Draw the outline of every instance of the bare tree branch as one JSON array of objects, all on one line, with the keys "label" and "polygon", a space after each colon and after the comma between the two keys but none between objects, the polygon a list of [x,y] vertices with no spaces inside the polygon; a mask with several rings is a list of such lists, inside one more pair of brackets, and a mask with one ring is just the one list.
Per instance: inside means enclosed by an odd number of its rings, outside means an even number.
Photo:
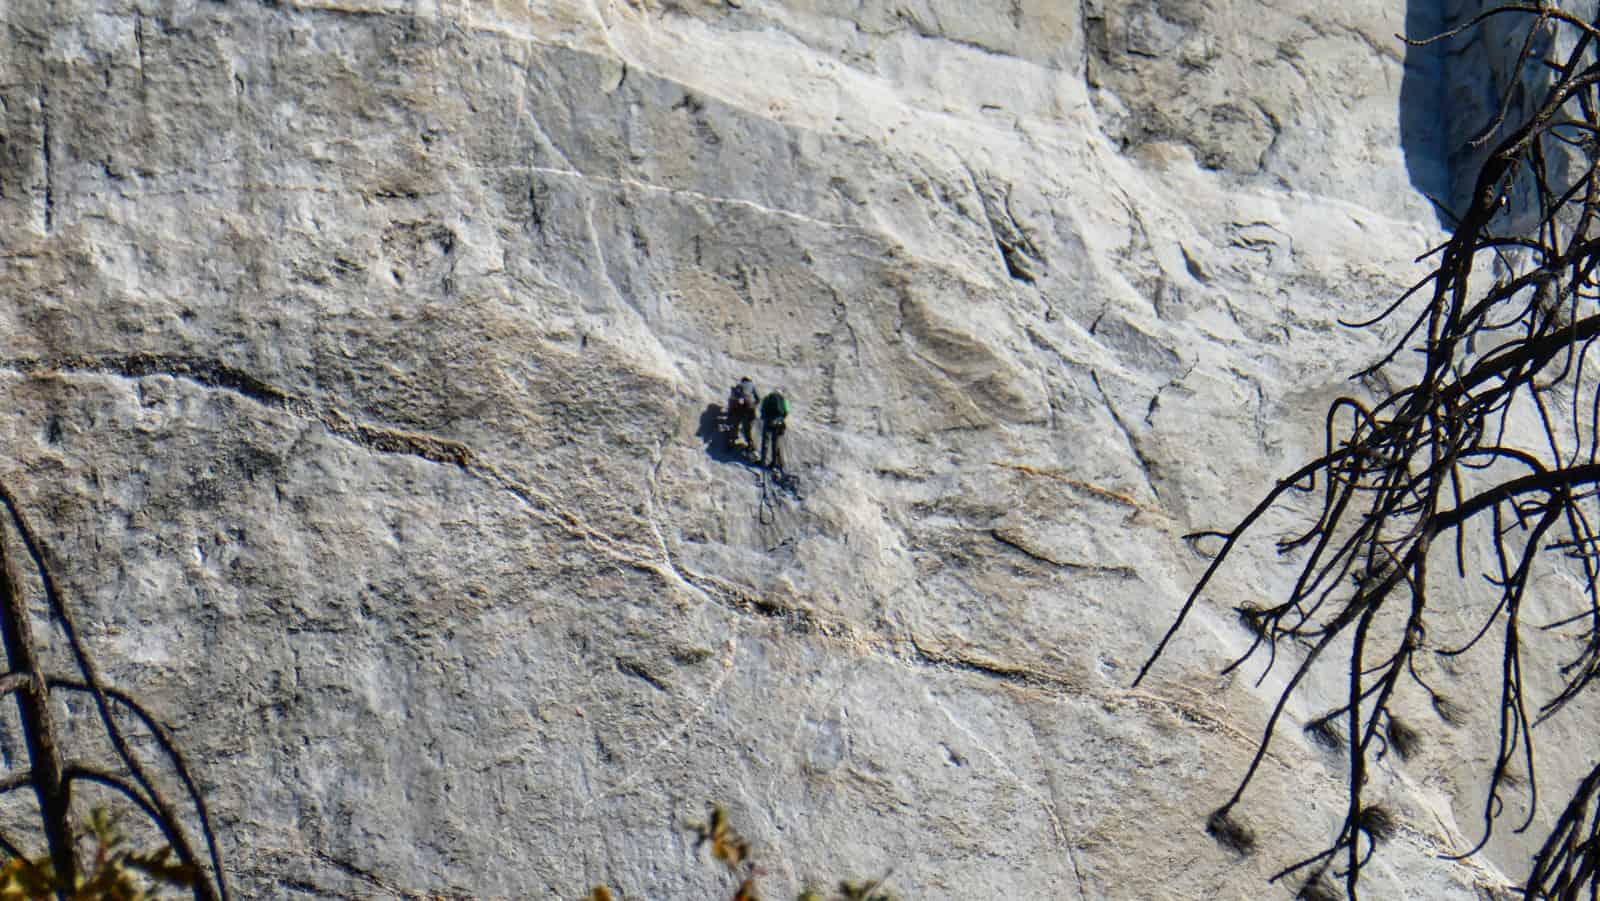
[{"label": "bare tree branch", "polygon": [[[1530,21],[1511,71],[1519,79],[1526,64],[1541,63],[1549,82],[1533,111],[1486,156],[1452,237],[1424,256],[1435,268],[1373,317],[1345,324],[1363,328],[1399,319],[1407,328],[1379,360],[1356,377],[1378,374],[1400,359],[1421,359],[1421,373],[1380,397],[1370,404],[1348,396],[1327,408],[1323,452],[1271,487],[1232,530],[1210,533],[1223,543],[1135,679],[1142,681],[1227,563],[1258,535],[1268,512],[1286,513],[1302,524],[1296,533],[1273,543],[1299,569],[1293,584],[1272,606],[1240,609],[1254,641],[1229,670],[1266,650],[1267,668],[1292,667],[1266,724],[1259,749],[1220,814],[1238,806],[1282,720],[1313,670],[1342,667],[1345,701],[1305,727],[1317,740],[1342,743],[1348,769],[1343,821],[1331,845],[1278,872],[1274,880],[1308,868],[1319,893],[1328,891],[1323,874],[1340,865],[1345,894],[1357,898],[1362,869],[1394,823],[1391,813],[1365,798],[1370,774],[1393,744],[1403,757],[1418,737],[1394,717],[1397,698],[1419,690],[1439,713],[1459,720],[1464,710],[1432,689],[1418,668],[1429,649],[1440,659],[1470,655],[1492,645],[1499,652],[1499,690],[1478,693],[1498,728],[1479,838],[1467,855],[1487,844],[1512,792],[1525,793],[1526,815],[1515,828],[1530,828],[1539,806],[1534,727],[1579,697],[1600,674],[1600,372],[1590,353],[1600,336],[1600,315],[1585,304],[1600,299],[1600,64],[1595,53],[1600,27],[1552,4],[1500,4],[1419,45],[1462,33],[1493,17],[1522,14]],[[1529,898],[1600,896],[1600,770],[1598,765],[1572,797],[1530,870],[1523,890]],[[1541,702],[1526,690],[1529,634],[1579,628],[1581,649],[1555,671],[1557,689]],[[1535,573],[1557,568],[1575,577],[1579,592],[1539,598],[1558,612],[1553,621],[1529,631],[1523,619]],[[1468,597],[1472,635],[1454,648],[1429,644],[1428,616],[1442,605],[1441,590],[1455,606]],[[1561,59],[1533,59],[1539,30],[1564,29],[1574,38]],[[1515,85],[1508,85],[1476,142],[1486,143],[1508,124]],[[1455,557],[1454,577],[1438,575],[1433,552],[1441,536]],[[1500,270],[1493,284],[1481,285],[1486,259]],[[1327,653],[1339,639],[1349,643],[1348,655]],[[1474,570],[1488,589],[1468,589]]]}]

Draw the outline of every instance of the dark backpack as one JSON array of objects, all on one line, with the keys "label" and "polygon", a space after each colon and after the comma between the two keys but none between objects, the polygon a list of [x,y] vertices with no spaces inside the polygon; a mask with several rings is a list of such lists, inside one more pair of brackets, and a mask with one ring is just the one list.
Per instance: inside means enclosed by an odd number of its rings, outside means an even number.
[{"label": "dark backpack", "polygon": [[756,407],[756,392],[752,383],[742,382],[731,388],[729,399],[729,413],[735,416],[748,415],[754,415]]},{"label": "dark backpack", "polygon": [[781,393],[773,392],[768,395],[761,406],[761,416],[763,422],[775,427],[782,427],[785,422],[786,416],[789,411],[789,406],[787,400]]}]

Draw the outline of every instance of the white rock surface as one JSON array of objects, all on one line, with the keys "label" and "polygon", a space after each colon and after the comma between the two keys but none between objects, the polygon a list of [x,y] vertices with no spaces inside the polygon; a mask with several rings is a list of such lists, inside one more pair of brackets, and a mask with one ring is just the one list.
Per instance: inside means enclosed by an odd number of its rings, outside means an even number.
[{"label": "white rock surface", "polygon": [[[706,897],[731,883],[696,855],[684,822],[718,799],[756,845],[766,895],[789,897],[807,880],[893,871],[892,887],[913,898],[1289,898],[1267,875],[1329,839],[1340,817],[1344,769],[1296,728],[1322,711],[1302,701],[1239,813],[1263,838],[1261,852],[1243,859],[1207,839],[1203,820],[1242,776],[1280,682],[1215,673],[1249,642],[1229,606],[1282,587],[1288,571],[1265,555],[1235,568],[1144,687],[1128,686],[1204,563],[1180,536],[1233,521],[1265,485],[1322,444],[1322,411],[1394,331],[1341,328],[1402,292],[1440,232],[1418,179],[1449,188],[1452,140],[1431,129],[1432,76],[1391,35],[1442,13],[1389,3],[856,0],[298,0],[223,4],[176,0],[12,0],[0,5],[0,473],[42,525],[102,666],[173,725],[216,810],[239,897],[574,897],[603,881],[636,898]],[[1414,699],[1425,752],[1381,767],[1372,790],[1402,811],[1404,828],[1370,872],[1372,897],[1475,898],[1524,874],[1534,837],[1502,833],[1478,859],[1439,859],[1474,842],[1491,736],[1479,721],[1452,730]],[[795,404],[788,453],[805,499],[774,490],[708,444],[709,406],[743,373]],[[1482,691],[1471,663],[1439,677],[1457,697]],[[1552,749],[1589,734],[1572,718],[1550,724]],[[1584,760],[1548,761],[1552,799]],[[1309,695],[1332,703],[1342,685],[1331,672]]]}]

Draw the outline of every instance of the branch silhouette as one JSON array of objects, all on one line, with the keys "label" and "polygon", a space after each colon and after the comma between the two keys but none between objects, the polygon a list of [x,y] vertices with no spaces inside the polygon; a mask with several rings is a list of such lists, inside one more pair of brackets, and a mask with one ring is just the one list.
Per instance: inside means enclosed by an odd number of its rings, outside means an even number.
[{"label": "branch silhouette", "polygon": [[[1342,675],[1344,702],[1305,725],[1310,738],[1341,750],[1348,768],[1343,819],[1330,845],[1278,871],[1273,880],[1307,872],[1302,897],[1331,894],[1327,876],[1340,877],[1345,895],[1357,898],[1361,871],[1398,823],[1391,812],[1366,797],[1370,771],[1393,749],[1399,758],[1415,754],[1421,736],[1394,714],[1401,693],[1418,692],[1446,722],[1459,722],[1466,710],[1428,684],[1425,664],[1496,647],[1499,681],[1477,695],[1498,726],[1478,840],[1462,857],[1487,844],[1512,792],[1525,793],[1527,814],[1513,828],[1530,829],[1539,803],[1534,728],[1585,692],[1600,673],[1600,360],[1589,359],[1599,333],[1600,268],[1600,24],[1545,5],[1503,4],[1442,35],[1407,43],[1422,45],[1507,15],[1530,19],[1508,86],[1477,144],[1503,134],[1478,171],[1471,200],[1450,239],[1418,260],[1435,260],[1432,272],[1359,328],[1396,321],[1405,328],[1383,357],[1356,377],[1384,373],[1397,388],[1371,402],[1347,395],[1328,406],[1323,452],[1271,487],[1233,529],[1191,535],[1223,542],[1134,682],[1143,681],[1223,567],[1247,542],[1259,540],[1269,511],[1299,521],[1298,532],[1272,542],[1298,569],[1292,586],[1270,606],[1236,608],[1255,640],[1229,671],[1264,653],[1267,671],[1289,668],[1256,752],[1234,792],[1208,822],[1230,824],[1292,701],[1313,671]],[[1594,897],[1600,884],[1600,769],[1600,760],[1557,819],[1522,888],[1529,898]],[[1529,640],[1552,629],[1576,630],[1580,650],[1554,671],[1556,690],[1541,700],[1525,685]],[[1456,646],[1437,646],[1428,636],[1429,615],[1469,594],[1474,570],[1489,590],[1467,603],[1473,635]],[[1541,591],[1540,602],[1564,611],[1553,622],[1533,626],[1525,614],[1535,573],[1554,568],[1574,577],[1581,590],[1563,595]],[[1539,65],[1548,84],[1526,121],[1504,133],[1525,68]],[[1570,37],[1562,56],[1542,60],[1532,51],[1540,28]]]},{"label": "branch silhouette", "polygon": [[[28,758],[27,770],[0,775],[0,795],[25,785],[32,787],[54,877],[63,897],[82,870],[75,848],[76,818],[72,802],[73,785],[80,782],[101,785],[122,797],[152,826],[161,832],[182,865],[200,875],[191,886],[196,901],[227,901],[226,874],[205,801],[169,731],[128,694],[106,685],[80,637],[75,618],[62,596],[43,545],[7,486],[0,485],[0,500],[11,528],[0,522],[0,637],[3,641],[7,671],[0,679],[0,695],[13,694],[17,701]],[[113,750],[110,761],[66,760],[65,729],[53,717],[51,691],[90,694],[100,725]],[[48,676],[41,669],[40,649],[12,545],[19,543],[39,582],[50,617],[70,651],[77,674]],[[146,762],[134,750],[116,714],[117,707],[132,715],[155,741],[156,747],[181,784],[185,802],[198,822],[206,856],[204,865],[177,805],[155,781]],[[25,858],[13,836],[0,835],[0,849],[15,858]]]}]

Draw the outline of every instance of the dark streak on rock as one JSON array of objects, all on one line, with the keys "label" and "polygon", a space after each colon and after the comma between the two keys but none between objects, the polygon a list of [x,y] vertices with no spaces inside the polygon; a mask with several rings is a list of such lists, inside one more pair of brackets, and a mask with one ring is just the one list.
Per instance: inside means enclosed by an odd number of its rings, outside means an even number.
[{"label": "dark streak on rock", "polygon": [[54,178],[51,148],[51,137],[48,88],[47,84],[41,83],[39,87],[39,99],[41,114],[41,149],[45,180],[44,193],[44,224],[46,235],[53,231],[54,210]]},{"label": "dark streak on rock", "polygon": [[[828,637],[858,637],[846,623],[825,619],[805,610],[759,598],[736,586],[679,569],[680,575],[719,605],[737,613],[784,621],[794,634],[816,634]],[[931,652],[923,648],[914,635],[908,634],[903,641],[911,648],[910,654],[896,653],[895,657],[900,663],[929,668],[956,671],[1008,684],[1056,693],[1082,694],[1083,686],[1066,677],[958,656]]]},{"label": "dark streak on rock", "polygon": [[135,378],[164,375],[193,382],[209,388],[227,390],[266,405],[281,408],[288,407],[293,400],[289,395],[250,375],[212,360],[153,354],[133,354],[116,357],[98,357],[74,356],[51,359],[21,359],[9,361],[9,367],[28,374],[55,372],[93,372]]},{"label": "dark streak on rock", "polygon": [[[1009,261],[1011,256],[1019,256],[1038,264],[1046,263],[1043,253],[1029,236],[1028,232],[1012,208],[1011,195],[1011,188],[1008,184],[1003,200],[1004,223],[1009,226],[1010,241],[1005,245],[1008,252],[1008,269],[1013,267]],[[1023,275],[1013,275],[1020,278],[1026,276],[1025,280],[1032,285],[1034,277],[1023,263]]]},{"label": "dark streak on rock", "polygon": [[1018,686],[1075,694],[1081,693],[1082,689],[1070,680],[1059,676],[951,655],[932,653],[923,648],[913,636],[909,640],[916,663],[925,666],[959,671]]},{"label": "dark streak on rock", "polygon": [[1091,370],[1091,378],[1109,414],[1122,433],[1130,449],[1139,463],[1147,485],[1158,500],[1162,496],[1153,478],[1154,464],[1144,453],[1139,443],[1118,412],[1101,384],[1096,371]]},{"label": "dark streak on rock", "polygon": [[616,657],[615,663],[619,672],[644,682],[657,691],[665,693],[669,691],[666,685],[650,673],[641,665],[635,661],[622,657]]},{"label": "dark streak on rock", "polygon": [[306,399],[281,390],[245,372],[213,360],[165,354],[136,354],[110,357],[65,357],[49,359],[19,359],[0,363],[4,367],[29,375],[57,372],[106,374],[132,379],[164,375],[211,389],[225,391],[292,415],[321,422],[331,433],[376,452],[409,456],[466,469],[475,462],[471,450],[459,442],[356,422],[337,409],[323,408]]},{"label": "dark streak on rock", "polygon": [[1013,279],[1030,285],[1035,283],[1036,277],[1028,270],[1022,254],[1017,245],[1004,242],[997,239],[997,243],[1000,249],[1007,273]]},{"label": "dark streak on rock", "polygon": [[1073,568],[1074,565],[1057,560],[1030,548],[1018,541],[1006,535],[998,529],[991,528],[988,533],[993,539],[1004,546],[1016,551],[1031,559],[1059,568]]},{"label": "dark streak on rock", "polygon": [[1133,567],[1124,565],[1107,565],[1057,560],[1031,548],[1014,538],[993,527],[987,532],[995,541],[1031,559],[1060,569],[1107,575],[1113,575],[1124,578],[1136,578],[1137,574]]},{"label": "dark streak on rock", "polygon": [[1211,282],[1211,276],[1202,262],[1196,254],[1191,251],[1189,247],[1180,243],[1179,247],[1184,260],[1186,269],[1191,276],[1201,283],[1207,283]]},{"label": "dark streak on rock", "polygon": [[1015,59],[1012,55],[1001,50],[970,39],[954,37],[947,33],[939,21],[937,12],[929,11],[934,20],[931,26],[923,21],[914,13],[902,8],[895,11],[895,18],[908,27],[919,38],[946,42],[952,45],[963,47],[999,59]]},{"label": "dark streak on rock", "polygon": [[1278,117],[1257,99],[1252,98],[1252,103],[1270,130],[1271,137],[1267,145],[1261,152],[1257,165],[1258,173],[1266,170],[1271,156],[1276,148],[1284,129]]},{"label": "dark streak on rock", "polygon": [[[296,6],[289,9],[289,13],[307,18],[324,17],[335,19],[347,19],[355,21],[387,17],[399,19],[403,17],[414,18],[405,12],[395,12],[390,10],[316,6]],[[278,0],[258,0],[261,6],[271,9],[279,9],[283,8]]]},{"label": "dark streak on rock", "polygon": [[1033,242],[1011,208],[1011,186],[1006,184],[1003,195],[992,184],[992,177],[981,181],[971,167],[964,165],[984,211],[985,219],[1008,274],[1012,279],[1031,285],[1038,280],[1033,268],[1045,264],[1044,255]]},{"label": "dark streak on rock", "polygon": [[282,878],[278,885],[297,894],[310,895],[323,898],[343,898],[344,894],[323,888],[307,880],[295,878]]},{"label": "dark streak on rock", "polygon": [[423,897],[445,899],[464,899],[470,896],[458,891],[441,891],[435,888],[423,893],[390,883],[372,871],[319,849],[315,849],[311,852],[315,858],[360,881],[400,898]]},{"label": "dark streak on rock", "polygon": [[324,851],[314,849],[313,853],[316,858],[331,865],[345,874],[378,887],[388,889],[388,885],[374,873],[351,862],[334,856]]},{"label": "dark streak on rock", "polygon": [[535,177],[530,177],[527,193],[529,205],[529,215],[527,221],[527,225],[531,230],[542,238],[544,237],[544,192],[542,183]]},{"label": "dark streak on rock", "polygon": [[704,103],[690,93],[685,92],[680,99],[669,108],[673,111],[685,110],[692,115],[701,113],[704,109]]},{"label": "dark streak on rock", "polygon": [[134,36],[136,48],[137,68],[141,91],[142,93],[146,87],[145,66],[146,59],[145,54],[143,20],[142,10],[136,8],[134,20]]}]

